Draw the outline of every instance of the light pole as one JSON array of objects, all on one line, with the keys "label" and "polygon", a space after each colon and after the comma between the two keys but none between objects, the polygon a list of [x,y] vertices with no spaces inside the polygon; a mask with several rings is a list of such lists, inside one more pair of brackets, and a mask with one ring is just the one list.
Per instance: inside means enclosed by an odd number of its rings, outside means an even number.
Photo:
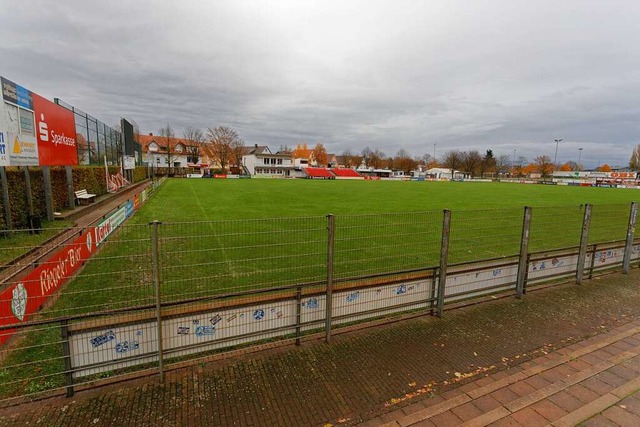
[{"label": "light pole", "polygon": [[436,147],[437,143],[434,143],[433,146],[433,159],[435,163],[436,157]]},{"label": "light pole", "polygon": [[513,149],[513,155],[512,164],[512,168],[515,164],[516,156],[516,149]]},{"label": "light pole", "polygon": [[580,170],[580,163],[581,157],[581,153],[583,149],[581,146],[578,150],[579,150],[578,166],[578,170]]},{"label": "light pole", "polygon": [[558,145],[563,139],[557,139],[553,140],[556,142],[556,147],[554,159],[554,167],[556,167],[557,163],[557,159]]}]

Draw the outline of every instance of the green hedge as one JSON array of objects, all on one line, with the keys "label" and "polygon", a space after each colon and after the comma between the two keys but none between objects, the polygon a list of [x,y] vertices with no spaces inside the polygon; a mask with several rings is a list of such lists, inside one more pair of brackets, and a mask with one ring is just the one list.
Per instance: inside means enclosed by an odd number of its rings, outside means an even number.
[{"label": "green hedge", "polygon": [[[26,198],[26,186],[24,168],[6,167],[6,171],[13,228],[25,228],[28,224],[28,208]],[[77,166],[72,168],[74,191],[85,189],[89,192],[99,196],[107,193],[105,171],[103,166]],[[54,212],[69,209],[69,202],[67,192],[65,167],[50,167],[53,207]],[[35,216],[46,217],[46,211],[42,168],[36,167],[30,167],[29,172],[34,211]],[[147,167],[137,167],[133,173],[133,182],[139,182],[146,179]],[[4,215],[4,203],[0,195],[0,229],[7,229]],[[117,174],[120,170],[118,166],[113,166],[108,168],[110,174]]]}]

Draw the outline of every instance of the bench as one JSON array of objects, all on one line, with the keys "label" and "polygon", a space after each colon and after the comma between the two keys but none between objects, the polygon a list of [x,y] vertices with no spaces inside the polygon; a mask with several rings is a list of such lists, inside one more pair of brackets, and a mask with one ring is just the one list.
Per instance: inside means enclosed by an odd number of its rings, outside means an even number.
[{"label": "bench", "polygon": [[75,197],[79,204],[88,204],[94,202],[95,202],[96,195],[88,193],[86,189],[82,189],[84,190],[75,191]]}]

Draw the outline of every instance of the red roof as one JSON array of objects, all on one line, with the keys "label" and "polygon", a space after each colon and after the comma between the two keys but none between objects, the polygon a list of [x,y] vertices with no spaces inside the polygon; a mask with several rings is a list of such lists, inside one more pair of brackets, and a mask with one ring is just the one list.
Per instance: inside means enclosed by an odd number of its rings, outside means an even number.
[{"label": "red roof", "polygon": [[340,177],[363,177],[355,171],[356,170],[345,168],[338,168],[336,169],[332,169],[331,171],[335,176]]},{"label": "red roof", "polygon": [[320,168],[308,167],[304,169],[307,175],[314,178],[333,178],[334,176],[330,171],[325,168]]}]

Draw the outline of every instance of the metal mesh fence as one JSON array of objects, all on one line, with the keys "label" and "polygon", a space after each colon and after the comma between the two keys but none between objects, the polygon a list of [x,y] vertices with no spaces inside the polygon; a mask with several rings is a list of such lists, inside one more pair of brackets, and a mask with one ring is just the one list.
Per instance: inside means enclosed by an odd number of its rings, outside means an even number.
[{"label": "metal mesh fence", "polygon": [[449,254],[449,262],[453,264],[488,259],[502,258],[519,255],[523,211],[519,209],[494,209],[492,210],[462,211],[452,212]]},{"label": "metal mesh fence", "polygon": [[577,206],[555,207],[535,207],[532,211],[531,230],[529,244],[529,251],[533,253],[575,247],[579,245],[581,236],[584,213],[584,205]]},{"label": "metal mesh fence", "polygon": [[302,218],[218,221],[189,223],[169,223],[161,225],[159,242],[162,288],[162,298],[164,302],[205,296],[254,291],[258,289],[280,287],[323,280],[326,276],[327,231],[326,217],[307,217]]},{"label": "metal mesh fence", "polygon": [[348,215],[336,217],[334,273],[336,279],[359,277],[415,269],[423,269],[438,265],[442,224],[442,211],[432,211],[430,212],[417,212],[368,215]]},{"label": "metal mesh fence", "polygon": [[630,209],[629,205],[594,205],[592,209],[589,239],[589,244],[604,243],[624,240],[626,236],[630,213]]},{"label": "metal mesh fence", "polygon": [[[108,369],[87,368],[75,384],[146,369],[155,369],[158,335],[153,253],[157,248],[164,335],[161,342],[168,360],[180,360],[197,354],[276,337],[286,339],[323,328],[326,314],[328,266],[333,266],[333,278],[340,283],[333,294],[331,314],[334,323],[347,323],[395,312],[433,307],[443,228],[442,211],[338,216],[334,217],[334,247],[330,258],[329,219],[323,216],[289,218],[125,225],[103,237],[75,228],[42,245],[18,234],[9,237],[19,245],[0,245],[0,256],[13,261],[4,264],[1,303],[0,321],[16,323],[24,314],[20,310],[33,310],[26,327],[0,331],[0,337],[9,335],[0,348],[0,401],[66,387],[72,371],[69,354],[74,352],[77,360],[91,361],[113,343],[115,360]],[[449,240],[449,269],[445,295],[448,301],[512,287],[516,280],[523,223],[523,209],[489,209],[452,212]],[[559,251],[559,255],[538,254],[526,265],[533,280],[551,276],[570,275],[575,272],[585,206],[533,208],[528,253]],[[629,205],[593,206],[589,244],[625,241],[629,216]],[[72,266],[80,247],[91,245],[92,257]],[[62,258],[42,261],[34,251],[58,252]],[[40,272],[36,275],[14,274],[13,269],[25,268]],[[20,308],[21,300],[38,305]],[[21,297],[20,284],[30,291]],[[156,242],[152,237],[155,226],[159,234]]]}]

